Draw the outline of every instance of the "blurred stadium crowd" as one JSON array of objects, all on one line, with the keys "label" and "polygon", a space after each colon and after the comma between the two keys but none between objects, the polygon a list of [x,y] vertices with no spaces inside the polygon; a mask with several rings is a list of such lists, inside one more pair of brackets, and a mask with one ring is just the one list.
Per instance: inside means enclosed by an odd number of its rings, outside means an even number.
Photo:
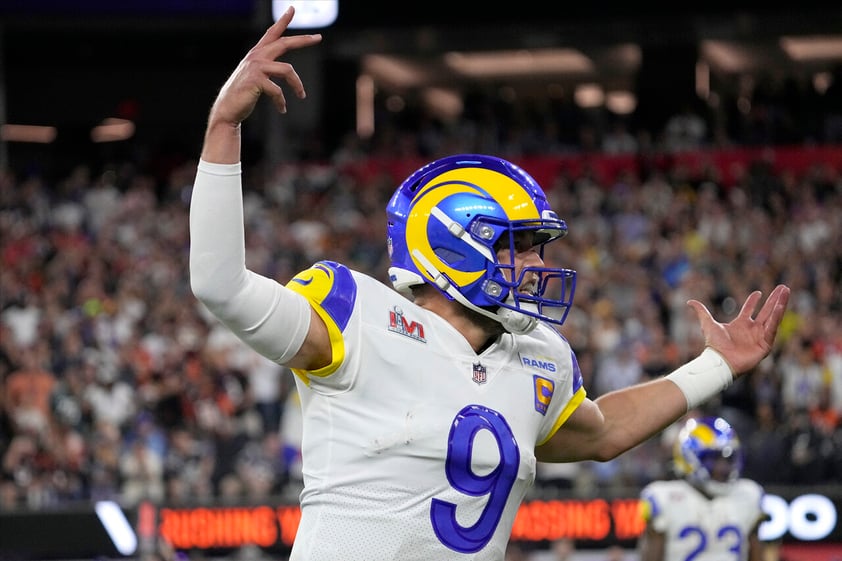
[{"label": "blurred stadium crowd", "polygon": [[[83,162],[62,177],[0,170],[0,309],[0,376],[0,509],[45,509],[78,501],[111,498],[129,506],[145,499],[168,504],[261,500],[272,494],[296,501],[298,488],[296,408],[291,373],[248,350],[212,319],[190,294],[188,274],[188,208],[196,161],[173,164],[162,177],[129,160],[98,166]],[[747,475],[766,485],[837,483],[842,460],[842,170],[820,164],[803,171],[776,170],[762,158],[724,178],[714,166],[695,174],[679,164],[625,169],[608,179],[585,167],[580,173],[558,172],[543,186],[571,230],[566,240],[550,246],[546,260],[580,271],[574,309],[562,330],[576,350],[590,396],[667,373],[701,349],[696,319],[685,303],[691,296],[710,305],[717,319],[734,317],[736,303],[756,288],[768,293],[777,282],[788,283],[794,295],[775,350],[752,377],[742,380],[708,406],[730,419],[744,439]],[[529,134],[507,144],[479,142],[500,135],[463,129],[442,137],[441,131],[418,126],[416,133],[382,137],[376,147],[362,145],[353,137],[321,161],[249,166],[244,177],[248,267],[284,282],[319,258],[335,259],[386,281],[385,206],[398,181],[422,159],[453,152],[486,151],[515,159],[524,153],[552,159],[552,145]],[[670,450],[666,433],[612,462],[540,467],[537,492],[593,493],[638,486],[670,474]],[[606,134],[590,149],[605,154],[643,152],[636,136]],[[705,148],[702,138],[692,141],[693,125],[685,122],[683,144],[658,146],[661,151]]]}]

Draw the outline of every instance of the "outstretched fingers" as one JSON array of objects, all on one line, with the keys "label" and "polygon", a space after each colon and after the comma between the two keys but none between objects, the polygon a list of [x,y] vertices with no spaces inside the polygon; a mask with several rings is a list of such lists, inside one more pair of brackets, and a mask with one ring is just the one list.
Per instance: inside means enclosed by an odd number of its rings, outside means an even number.
[{"label": "outstretched fingers", "polygon": [[[736,319],[751,319],[753,314],[762,295],[763,294],[759,291],[753,291],[746,299]],[[768,305],[768,299],[766,304]]]},{"label": "outstretched fingers", "polygon": [[764,329],[765,340],[770,344],[774,341],[780,324],[787,308],[790,294],[790,289],[784,285],[778,285],[773,291],[758,314],[756,320]]},{"label": "outstretched fingers", "polygon": [[262,94],[266,96],[277,109],[281,113],[286,113],[286,100],[282,88],[277,84],[267,77],[262,81],[260,86]]},{"label": "outstretched fingers", "polygon": [[322,38],[321,34],[310,34],[308,35],[296,35],[280,37],[267,44],[262,46],[261,57],[266,60],[274,60],[289,51],[304,48],[319,43]]},{"label": "outstretched fingers", "polygon": [[286,113],[286,99],[280,86],[268,78],[269,76],[282,79],[298,98],[304,99],[306,94],[303,82],[293,67],[293,66],[287,63],[271,61],[263,64],[261,70],[266,78],[263,82],[262,91],[271,99],[273,103],[281,113]]},{"label": "outstretched fingers", "polygon": [[295,11],[294,6],[289,6],[286,11],[282,14],[274,24],[267,29],[262,37],[256,44],[254,48],[260,48],[279,39],[286,30],[294,15]]},{"label": "outstretched fingers", "polygon": [[[302,80],[290,63],[276,60],[288,51],[303,48],[320,42],[322,38],[321,34],[282,36],[294,14],[294,10],[291,6],[265,33],[250,51],[244,60],[248,65],[243,67],[241,80],[245,83],[249,74],[254,77],[258,96],[262,94],[268,97],[280,113],[287,113],[287,101],[281,86],[270,79],[276,78],[282,81],[298,98],[303,99],[307,96]],[[254,72],[259,72],[255,77]]]},{"label": "outstretched fingers", "polygon": [[708,327],[717,323],[706,306],[699,301],[691,298],[687,303],[695,312],[704,333],[708,333]]},{"label": "outstretched fingers", "polygon": [[746,299],[739,313],[733,321],[724,324],[716,321],[708,309],[699,300],[689,300],[688,305],[695,311],[707,345],[720,352],[735,372],[743,372],[753,367],[758,359],[757,352],[768,353],[774,343],[779,326],[787,307],[790,291],[785,285],[779,285],[771,293],[755,317],[752,317],[762,297],[761,291],[754,291]]}]

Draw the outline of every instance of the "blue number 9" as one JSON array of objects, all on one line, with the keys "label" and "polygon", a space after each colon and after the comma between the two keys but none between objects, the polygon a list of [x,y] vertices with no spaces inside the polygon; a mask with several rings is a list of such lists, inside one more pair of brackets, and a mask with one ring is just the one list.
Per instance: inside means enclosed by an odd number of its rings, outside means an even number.
[{"label": "blue number 9", "polygon": [[[461,410],[454,419],[450,429],[445,470],[449,483],[457,490],[469,496],[489,496],[485,507],[475,523],[467,527],[461,526],[456,519],[456,504],[436,498],[432,499],[431,518],[434,531],[441,542],[450,549],[463,553],[474,553],[483,548],[490,540],[498,525],[517,474],[520,461],[519,449],[509,425],[499,413],[491,409],[477,405],[469,405]],[[487,430],[494,436],[499,450],[500,462],[488,475],[478,475],[472,471],[472,451],[475,437],[482,430]]]}]

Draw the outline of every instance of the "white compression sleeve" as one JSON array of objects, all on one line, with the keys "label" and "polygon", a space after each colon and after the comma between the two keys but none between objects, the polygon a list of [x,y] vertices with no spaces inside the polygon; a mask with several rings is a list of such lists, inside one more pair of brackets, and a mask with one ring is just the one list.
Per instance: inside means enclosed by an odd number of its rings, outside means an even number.
[{"label": "white compression sleeve", "polygon": [[688,410],[697,407],[730,386],[733,381],[733,374],[729,365],[719,353],[708,346],[699,356],[666,376],[670,380],[677,385],[684,395],[688,404]]},{"label": "white compression sleeve", "polygon": [[215,164],[200,160],[193,188],[190,211],[190,279],[192,292],[217,317],[242,340],[267,358],[281,364],[293,358],[301,347],[309,329],[311,308],[305,298],[275,281],[246,269],[243,207],[240,164]]}]

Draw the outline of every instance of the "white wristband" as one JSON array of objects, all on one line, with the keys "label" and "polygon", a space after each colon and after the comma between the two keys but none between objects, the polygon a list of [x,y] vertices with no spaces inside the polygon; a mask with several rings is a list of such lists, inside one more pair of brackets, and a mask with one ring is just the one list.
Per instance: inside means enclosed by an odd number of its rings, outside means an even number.
[{"label": "white wristband", "polygon": [[665,377],[676,384],[685,396],[688,406],[688,410],[697,407],[730,386],[733,381],[733,374],[729,365],[718,352],[707,346],[699,356],[669,374]]}]

